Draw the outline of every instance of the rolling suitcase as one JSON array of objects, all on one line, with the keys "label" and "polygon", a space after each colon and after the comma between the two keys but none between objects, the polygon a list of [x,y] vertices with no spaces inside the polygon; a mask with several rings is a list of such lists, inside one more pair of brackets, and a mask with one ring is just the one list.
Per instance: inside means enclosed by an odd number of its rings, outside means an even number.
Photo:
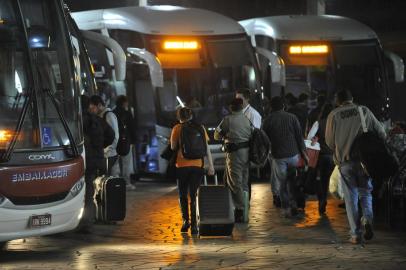
[{"label": "rolling suitcase", "polygon": [[234,208],[231,193],[228,187],[218,184],[217,176],[215,176],[215,185],[207,185],[207,178],[205,175],[204,180],[204,185],[199,188],[197,194],[197,221],[199,229],[199,236],[231,236],[234,226],[235,219],[234,214]]},{"label": "rolling suitcase", "polygon": [[95,193],[96,215],[96,220],[104,222],[117,221],[121,221],[125,219],[126,213],[126,183],[124,179],[120,177],[104,176],[100,176],[95,181]]}]

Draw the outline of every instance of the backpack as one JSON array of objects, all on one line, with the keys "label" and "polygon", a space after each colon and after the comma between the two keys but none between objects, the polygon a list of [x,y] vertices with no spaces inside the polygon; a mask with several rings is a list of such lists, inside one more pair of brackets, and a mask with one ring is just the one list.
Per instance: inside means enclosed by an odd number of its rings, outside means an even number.
[{"label": "backpack", "polygon": [[267,135],[262,129],[254,128],[253,129],[250,140],[249,153],[249,157],[250,161],[257,165],[262,166],[264,166],[266,161],[267,161],[270,151],[270,141]]},{"label": "backpack", "polygon": [[205,132],[202,126],[199,125],[190,121],[182,124],[181,127],[180,138],[180,142],[182,154],[185,159],[202,159],[206,156],[207,152],[207,145],[205,136]]},{"label": "backpack", "polygon": [[115,133],[112,127],[108,124],[106,120],[106,116],[109,111],[106,111],[108,112],[104,113],[101,123],[102,123],[104,134],[104,148],[105,148],[111,145],[114,141],[115,137]]},{"label": "backpack", "polygon": [[122,120],[119,116],[119,114],[114,111],[112,112],[117,116],[119,132],[119,137],[116,148],[117,153],[121,156],[125,156],[129,153],[131,148],[131,144],[129,136],[128,137],[129,132],[128,127]]},{"label": "backpack", "polygon": [[361,107],[358,107],[359,112],[361,117],[361,121],[362,127],[363,132],[355,138],[351,148],[351,158],[357,160],[361,162],[362,166],[366,172],[372,179],[376,180],[380,180],[391,177],[397,172],[398,168],[398,164],[394,156],[389,151],[385,141],[378,136],[375,132],[368,131],[365,120],[365,116],[363,112]]}]

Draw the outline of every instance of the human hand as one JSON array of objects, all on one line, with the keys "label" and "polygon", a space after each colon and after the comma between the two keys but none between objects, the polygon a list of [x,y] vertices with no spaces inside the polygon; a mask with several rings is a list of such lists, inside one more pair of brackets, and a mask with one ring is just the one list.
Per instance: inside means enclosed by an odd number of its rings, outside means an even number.
[{"label": "human hand", "polygon": [[210,166],[208,169],[207,175],[208,174],[210,176],[214,176],[215,175],[215,171],[213,166]]}]

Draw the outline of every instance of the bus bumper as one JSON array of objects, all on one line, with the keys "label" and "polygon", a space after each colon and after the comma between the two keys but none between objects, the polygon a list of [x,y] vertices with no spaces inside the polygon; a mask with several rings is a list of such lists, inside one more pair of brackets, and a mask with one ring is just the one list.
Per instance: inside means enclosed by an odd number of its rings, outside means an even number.
[{"label": "bus bumper", "polygon": [[[55,234],[75,229],[79,223],[84,210],[84,206],[85,186],[76,196],[69,200],[58,204],[54,203],[50,204],[51,206],[44,205],[24,206],[15,207],[3,206],[0,205],[0,242],[10,241],[11,240],[46,235]],[[34,215],[42,215],[45,214],[51,214],[51,224],[43,227],[33,228],[30,227],[30,218]]]}]

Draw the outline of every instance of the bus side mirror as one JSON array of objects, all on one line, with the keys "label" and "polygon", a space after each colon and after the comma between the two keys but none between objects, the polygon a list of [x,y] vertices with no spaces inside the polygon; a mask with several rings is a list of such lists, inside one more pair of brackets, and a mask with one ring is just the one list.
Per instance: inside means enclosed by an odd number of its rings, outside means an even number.
[{"label": "bus side mirror", "polygon": [[271,74],[272,82],[274,83],[278,83],[282,86],[286,86],[286,78],[285,65],[283,59],[280,57],[275,53],[263,48],[257,47],[256,52],[266,58],[269,62],[271,70]]},{"label": "bus side mirror", "polygon": [[395,82],[399,83],[404,82],[404,63],[401,57],[394,53],[389,51],[385,51],[384,53],[386,58],[391,62],[393,66],[394,80]]},{"label": "bus side mirror", "polygon": [[112,53],[113,57],[114,64],[115,78],[118,81],[124,81],[126,76],[126,55],[124,51],[117,41],[113,39],[98,33],[91,31],[81,31],[84,38],[103,45]]},{"label": "bus side mirror", "polygon": [[161,88],[164,86],[163,73],[162,67],[161,64],[155,55],[151,53],[144,49],[136,48],[129,48],[131,47],[127,48],[127,52],[143,60],[146,64],[148,66],[151,80],[151,82],[154,87]]}]

